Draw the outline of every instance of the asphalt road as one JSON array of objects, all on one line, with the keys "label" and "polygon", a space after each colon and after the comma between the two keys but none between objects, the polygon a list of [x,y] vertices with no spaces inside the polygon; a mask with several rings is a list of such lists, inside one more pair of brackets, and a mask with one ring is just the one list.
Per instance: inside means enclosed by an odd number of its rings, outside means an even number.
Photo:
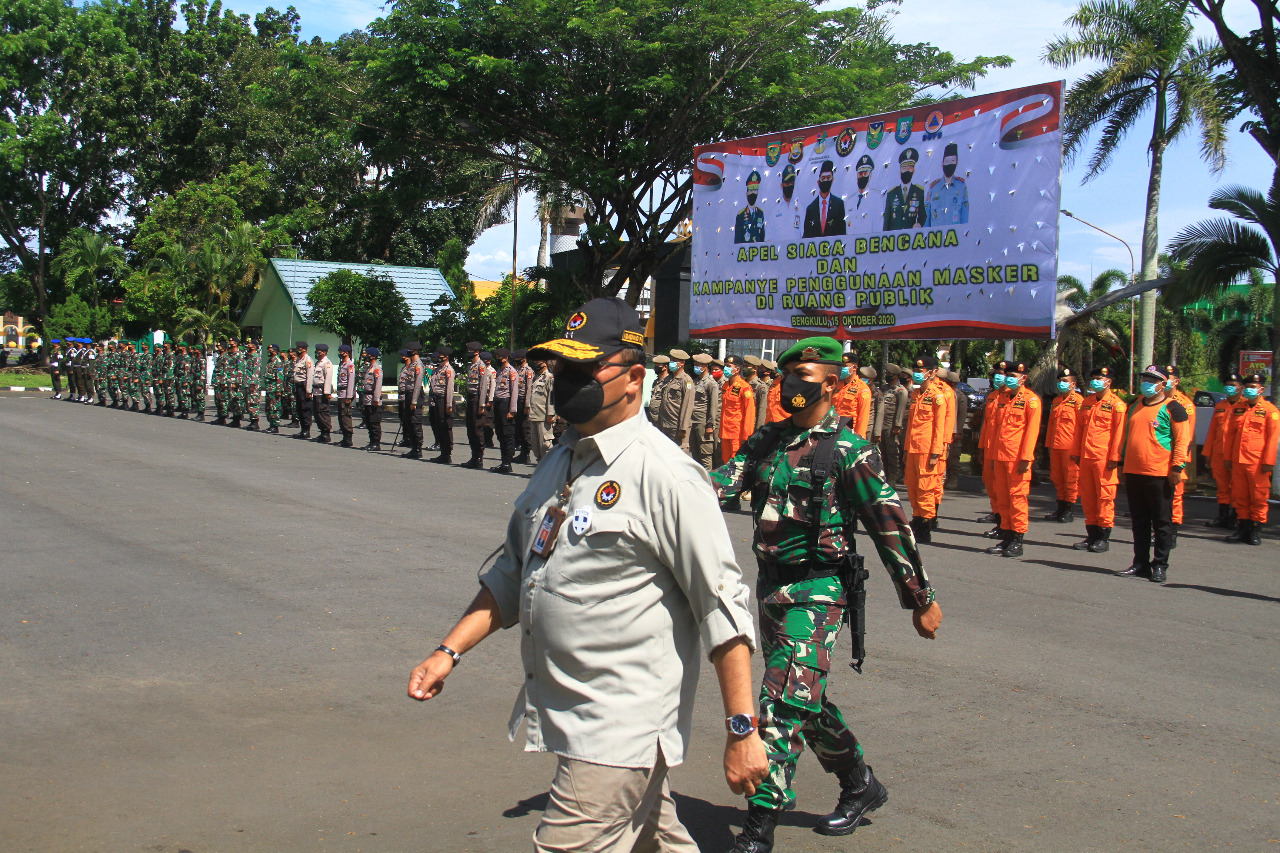
[{"label": "asphalt road", "polygon": [[[515,632],[501,633],[468,655],[439,698],[423,706],[405,697],[407,672],[439,641],[476,589],[475,571],[498,543],[521,479],[27,396],[1,395],[0,405],[0,809],[0,851],[522,851],[539,817],[555,760],[507,742],[504,728],[521,678]],[[778,851],[847,851],[1275,849],[1280,839],[1280,577],[1275,526],[1261,548],[1219,543],[1196,521],[1183,534],[1166,587],[1109,576],[1128,564],[1129,535],[1118,528],[1109,555],[1070,551],[1083,526],[1033,523],[1021,561],[988,557],[975,517],[986,510],[985,497],[961,493],[943,501],[943,527],[925,557],[946,616],[937,642],[917,639],[883,572],[874,569],[870,588],[867,672],[836,671],[832,688],[890,793],[889,803],[849,839],[826,839],[810,829],[834,802],[835,785],[807,755],[796,780],[801,803],[779,830]],[[699,692],[693,752],[672,777],[683,817],[706,852],[727,849],[742,813],[719,768],[725,730],[710,667]],[[753,580],[748,515],[727,516],[743,564]],[[1051,495],[1036,491],[1032,518],[1051,508]]]}]

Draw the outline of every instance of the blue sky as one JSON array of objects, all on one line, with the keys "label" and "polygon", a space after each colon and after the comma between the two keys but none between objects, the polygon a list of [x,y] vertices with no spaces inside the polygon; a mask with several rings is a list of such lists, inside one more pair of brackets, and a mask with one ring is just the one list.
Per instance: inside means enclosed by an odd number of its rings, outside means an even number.
[{"label": "blue sky", "polygon": [[[1059,71],[1039,61],[1046,42],[1067,30],[1063,22],[1078,4],[1073,0],[1004,0],[903,0],[892,25],[897,39],[906,43],[929,42],[966,60],[977,55],[1009,54],[1016,60],[1012,68],[996,70],[979,83],[976,93],[987,93],[1057,79],[1073,80],[1090,69],[1082,67]],[[1233,130],[1229,141],[1227,169],[1216,177],[1200,159],[1197,137],[1185,135],[1166,153],[1160,210],[1160,241],[1162,247],[1184,227],[1214,214],[1207,207],[1207,200],[1217,188],[1236,183],[1266,189],[1271,179],[1272,163],[1249,137]],[[1080,183],[1087,152],[1073,168],[1063,170],[1062,207],[1128,241],[1139,264],[1148,166],[1146,146],[1152,119],[1148,114],[1122,144],[1108,171],[1085,186]],[[1063,216],[1060,222],[1059,272],[1087,279],[1113,267],[1128,271],[1129,254],[1121,244]],[[366,0],[295,1],[306,37],[317,35],[327,39],[364,26],[384,13],[383,4]],[[491,228],[473,245],[467,267],[473,278],[498,279],[511,268],[512,226]],[[535,218],[525,215],[519,223],[518,263],[521,270],[535,262],[539,230]],[[1253,5],[1245,0],[1232,0],[1227,7],[1238,29],[1246,29],[1257,20]],[[228,4],[238,12],[254,13],[265,7],[239,5],[233,0]],[[534,205],[522,199],[521,210],[532,212]],[[854,5],[837,0],[826,8]],[[1202,35],[1212,36],[1211,28],[1204,25]]]}]

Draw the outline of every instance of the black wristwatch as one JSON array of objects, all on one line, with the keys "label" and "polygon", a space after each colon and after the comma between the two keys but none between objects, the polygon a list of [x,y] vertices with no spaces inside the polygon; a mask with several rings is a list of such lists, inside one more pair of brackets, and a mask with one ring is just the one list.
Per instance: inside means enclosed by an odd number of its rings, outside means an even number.
[{"label": "black wristwatch", "polygon": [[744,737],[757,730],[759,720],[755,715],[737,714],[726,718],[726,726],[729,732],[735,736]]},{"label": "black wristwatch", "polygon": [[455,651],[443,644],[442,644],[437,647],[436,651],[443,652],[452,658],[454,667],[460,665],[461,654]]}]

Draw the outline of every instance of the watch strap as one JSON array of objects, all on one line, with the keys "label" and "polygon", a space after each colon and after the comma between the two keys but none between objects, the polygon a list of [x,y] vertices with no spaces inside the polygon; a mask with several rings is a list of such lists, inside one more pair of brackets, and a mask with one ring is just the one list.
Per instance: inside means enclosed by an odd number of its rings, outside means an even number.
[{"label": "watch strap", "polygon": [[452,658],[454,666],[460,665],[461,654],[455,651],[443,644],[442,644],[437,647],[436,651],[443,652]]}]

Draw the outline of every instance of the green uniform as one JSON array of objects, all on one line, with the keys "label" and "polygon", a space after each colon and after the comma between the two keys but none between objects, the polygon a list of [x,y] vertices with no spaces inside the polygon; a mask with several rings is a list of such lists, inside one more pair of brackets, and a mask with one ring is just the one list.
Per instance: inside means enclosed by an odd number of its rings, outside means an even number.
[{"label": "green uniform", "polygon": [[[724,505],[750,489],[756,526],[753,547],[761,566],[757,594],[760,604],[761,647],[765,668],[760,697],[760,733],[770,759],[770,774],[749,801],[766,809],[794,808],[795,796],[791,783],[799,756],[808,742],[826,772],[852,771],[863,763],[863,750],[825,689],[846,602],[844,584],[831,569],[855,550],[852,535],[860,519],[895,584],[903,607],[913,609],[930,604],[934,598],[906,517],[891,486],[886,482],[877,450],[847,427],[841,429],[829,476],[816,495],[809,481],[812,453],[819,435],[833,433],[841,424],[834,407],[811,431],[795,427],[789,419],[760,428],[727,464],[710,474]],[[819,524],[810,522],[810,501],[821,501]],[[759,460],[753,472],[749,460]]]},{"label": "green uniform", "polygon": [[924,189],[916,184],[911,184],[904,195],[902,186],[895,186],[887,193],[883,218],[883,230],[902,230],[924,225],[927,218],[927,210]]},{"label": "green uniform", "polygon": [[242,410],[251,423],[256,424],[258,417],[258,405],[260,397],[259,381],[262,365],[259,354],[256,349],[242,354],[240,376],[240,385],[242,401]]},{"label": "green uniform", "polygon": [[189,411],[195,414],[199,419],[203,419],[205,406],[205,377],[206,359],[203,349],[193,349],[189,351],[188,364],[188,400],[187,404]]},{"label": "green uniform", "polygon": [[163,390],[163,398],[165,411],[170,415],[174,412],[176,403],[175,382],[175,376],[174,369],[177,357],[176,353],[168,346],[163,352],[159,360],[159,369],[158,374]]},{"label": "green uniform", "polygon": [[149,350],[143,350],[137,353],[136,359],[137,373],[139,385],[139,396],[147,413],[153,409],[154,399],[152,391],[152,369],[153,359]]},{"label": "green uniform", "polygon": [[272,351],[263,365],[260,376],[260,384],[265,396],[263,401],[266,418],[270,427],[278,428],[281,414],[281,394],[283,362],[278,353]]}]

